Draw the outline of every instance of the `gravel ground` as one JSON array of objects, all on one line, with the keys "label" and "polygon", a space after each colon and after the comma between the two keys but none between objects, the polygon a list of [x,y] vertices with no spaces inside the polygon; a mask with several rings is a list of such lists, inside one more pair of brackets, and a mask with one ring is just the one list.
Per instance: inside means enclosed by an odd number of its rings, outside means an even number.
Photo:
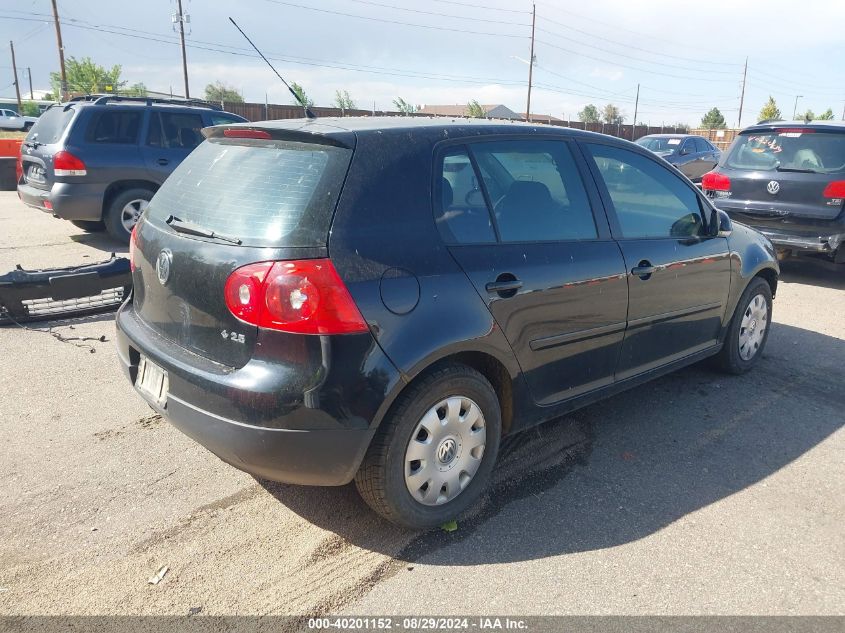
[{"label": "gravel ground", "polygon": [[[386,524],[363,506],[353,488],[312,489],[261,482],[224,464],[152,413],[119,372],[113,341],[112,314],[54,324],[53,333],[106,341],[61,341],[44,325],[0,330],[0,614],[185,614],[200,606],[203,614],[425,613],[642,614],[845,614],[845,454],[843,370],[845,357],[845,271],[836,273],[812,262],[788,262],[775,304],[775,325],[764,360],[753,373],[729,378],[697,365],[507,440],[492,489],[474,516],[462,520],[456,532],[409,533]],[[101,234],[86,235],[66,222],[26,209],[11,192],[0,194],[0,268],[68,265],[104,260],[112,250],[125,252]],[[157,586],[146,581],[164,564],[169,571]]]}]

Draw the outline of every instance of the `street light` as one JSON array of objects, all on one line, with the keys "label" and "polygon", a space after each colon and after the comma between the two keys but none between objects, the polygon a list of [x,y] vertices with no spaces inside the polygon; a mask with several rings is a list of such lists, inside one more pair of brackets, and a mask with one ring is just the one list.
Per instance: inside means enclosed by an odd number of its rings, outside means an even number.
[{"label": "street light", "polygon": [[797,115],[797,106],[798,100],[799,98],[803,98],[803,95],[796,95],[795,99],[795,103],[793,115],[792,119],[795,120]]}]

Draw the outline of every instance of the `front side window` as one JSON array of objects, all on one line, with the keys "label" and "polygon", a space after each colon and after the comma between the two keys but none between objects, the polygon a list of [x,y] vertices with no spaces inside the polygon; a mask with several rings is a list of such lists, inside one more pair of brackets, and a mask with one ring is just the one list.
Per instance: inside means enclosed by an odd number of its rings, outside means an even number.
[{"label": "front side window", "polygon": [[582,240],[597,238],[597,231],[587,193],[574,159],[567,143],[562,141],[503,141],[472,144],[471,149],[478,164],[491,201],[501,241],[505,242]]},{"label": "front side window", "polygon": [[114,110],[116,111],[105,111],[94,115],[88,130],[88,142],[99,143],[132,144],[137,142],[142,113],[138,111]]},{"label": "front side window", "polygon": [[704,139],[697,136],[694,140],[696,147],[697,152],[708,152],[712,151],[712,146]]},{"label": "front side window", "polygon": [[644,156],[622,148],[597,144],[587,144],[605,184],[624,238],[680,238],[700,235],[704,226],[698,199],[694,191],[670,169]]}]

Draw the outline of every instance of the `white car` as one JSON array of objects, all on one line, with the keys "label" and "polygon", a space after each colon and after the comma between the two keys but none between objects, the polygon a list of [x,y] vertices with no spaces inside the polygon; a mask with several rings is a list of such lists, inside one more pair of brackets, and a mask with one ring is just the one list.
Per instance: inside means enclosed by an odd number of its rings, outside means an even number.
[{"label": "white car", "polygon": [[12,110],[2,109],[0,112],[0,129],[28,131],[34,124],[38,120],[37,117],[22,116]]}]

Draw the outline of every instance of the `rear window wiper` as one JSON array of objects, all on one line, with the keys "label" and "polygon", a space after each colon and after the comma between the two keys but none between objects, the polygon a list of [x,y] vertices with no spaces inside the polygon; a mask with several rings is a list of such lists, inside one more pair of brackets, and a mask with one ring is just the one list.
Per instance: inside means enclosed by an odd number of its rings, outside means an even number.
[{"label": "rear window wiper", "polygon": [[171,227],[175,232],[219,240],[239,245],[243,244],[241,239],[223,235],[189,222],[184,221],[171,214],[165,221],[167,225]]},{"label": "rear window wiper", "polygon": [[792,168],[780,166],[776,166],[776,170],[780,172],[787,172],[810,173],[820,173],[817,171],[812,169],[798,168]]}]

